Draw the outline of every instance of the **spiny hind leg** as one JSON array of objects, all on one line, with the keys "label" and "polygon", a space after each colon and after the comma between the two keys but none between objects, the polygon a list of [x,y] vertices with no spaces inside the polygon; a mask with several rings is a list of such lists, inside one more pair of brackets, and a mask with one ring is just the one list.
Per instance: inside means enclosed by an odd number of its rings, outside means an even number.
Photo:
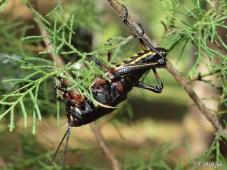
[{"label": "spiny hind leg", "polygon": [[157,72],[155,68],[152,68],[154,74],[157,82],[158,82],[160,90],[161,89],[162,91],[163,87],[163,84],[160,78],[158,73]]},{"label": "spiny hind leg", "polygon": [[157,93],[161,93],[163,88],[163,84],[160,78],[159,77],[159,76],[156,71],[156,70],[152,68],[156,79],[158,83],[158,85],[148,85],[140,81],[134,86],[151,91]]},{"label": "spiny hind leg", "polygon": [[[163,84],[160,78],[158,73],[157,72],[155,67],[152,67],[152,70],[159,85],[160,86],[152,86],[150,87],[144,84],[141,85],[141,89],[143,86],[144,88],[149,87],[147,88],[154,92],[161,93],[163,88]],[[144,50],[150,50],[152,49],[148,49],[146,45],[145,44],[145,43],[142,38],[144,34],[144,30],[141,24],[137,24],[139,25],[141,30],[142,30],[141,33],[142,31],[141,37],[138,38],[141,45]],[[166,60],[163,56],[155,55],[153,56],[156,57],[158,62],[161,63],[163,64],[161,65],[165,65],[166,61]]]},{"label": "spiny hind leg", "polygon": [[[124,13],[122,17],[123,22],[126,24],[128,24],[128,8],[127,10],[126,6],[122,5],[124,12]],[[144,30],[141,24],[139,22],[138,25],[140,28],[139,32],[140,30],[140,37],[143,37],[144,33]]]},{"label": "spiny hind leg", "polygon": [[145,89],[151,91],[155,93],[161,93],[162,91],[162,86],[160,86],[148,85],[144,83],[139,81],[135,86],[139,88]]},{"label": "spiny hind leg", "polygon": [[[152,49],[148,48],[145,43],[143,39],[144,33],[145,33],[143,28],[141,24],[139,23],[138,22],[139,29],[140,27],[139,33],[140,31],[139,36],[137,36],[138,39],[141,45],[143,50],[149,50],[154,51],[157,55],[153,56],[157,58],[157,61],[152,64],[151,65],[152,70],[159,85],[157,86],[150,86],[143,84],[145,83],[139,82],[136,86],[138,87],[150,90],[157,93],[161,93],[161,92],[163,88],[163,84],[156,70],[156,67],[164,66],[166,64],[166,60],[160,52],[159,50],[153,47]],[[128,66],[128,68],[125,68],[121,70],[119,70],[120,74],[126,74],[135,73],[139,70],[143,69],[143,66],[136,65],[134,66]],[[126,24],[128,24],[128,9],[123,5],[124,10],[123,21]],[[147,64],[146,67],[144,64],[144,69],[147,68]]]}]

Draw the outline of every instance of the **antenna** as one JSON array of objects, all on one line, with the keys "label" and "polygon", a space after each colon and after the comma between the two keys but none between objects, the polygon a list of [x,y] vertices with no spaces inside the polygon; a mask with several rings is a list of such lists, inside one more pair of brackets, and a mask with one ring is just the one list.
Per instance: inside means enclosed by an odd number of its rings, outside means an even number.
[{"label": "antenna", "polygon": [[62,162],[62,166],[64,170],[66,160],[66,156],[68,145],[69,140],[71,131],[71,126],[68,125],[67,129],[66,132],[67,130],[66,137],[66,142],[64,150],[64,156]]},{"label": "antenna", "polygon": [[[68,125],[68,126],[65,133],[58,146],[55,152],[51,162],[53,162],[54,161],[57,154],[60,148],[60,147],[65,139],[66,137],[66,144],[64,152],[64,157],[66,154],[67,149],[68,145],[68,142],[69,140],[71,127]],[[65,157],[63,160],[63,164],[65,161]]]}]

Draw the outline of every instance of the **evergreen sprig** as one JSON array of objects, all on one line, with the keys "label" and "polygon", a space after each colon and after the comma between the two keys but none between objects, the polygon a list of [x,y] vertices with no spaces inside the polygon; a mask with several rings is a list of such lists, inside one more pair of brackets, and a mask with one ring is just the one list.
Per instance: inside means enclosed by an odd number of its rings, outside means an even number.
[{"label": "evergreen sprig", "polygon": [[[35,9],[30,6],[33,15],[36,22],[36,26],[25,26],[24,23],[7,20],[0,20],[0,64],[4,69],[10,70],[0,76],[1,81],[0,86],[1,97],[0,102],[0,121],[5,118],[8,118],[10,132],[15,128],[16,117],[23,117],[25,128],[28,124],[28,116],[32,115],[32,132],[36,133],[36,120],[41,120],[47,110],[41,109],[44,103],[55,107],[56,102],[55,95],[50,94],[49,89],[54,89],[54,78],[59,75],[66,79],[70,82],[69,90],[76,90],[86,95],[89,99],[94,100],[91,91],[90,86],[95,77],[100,76],[105,76],[103,71],[98,68],[90,58],[91,54],[97,56],[101,61],[110,66],[114,66],[113,62],[121,52],[122,47],[132,40],[131,36],[126,38],[122,37],[113,37],[90,52],[84,52],[73,44],[73,38],[77,38],[77,33],[74,28],[83,27],[88,28],[91,32],[100,28],[99,14],[93,0],[80,0],[80,6],[69,5],[63,6],[60,2],[48,15],[42,15]],[[209,72],[203,76],[216,75],[219,81],[217,89],[220,90],[219,103],[224,106],[223,110],[218,111],[219,115],[226,114],[227,102],[227,61],[226,52],[227,46],[224,40],[220,35],[218,30],[221,29],[226,31],[227,7],[225,0],[220,0],[218,6],[210,1],[194,0],[190,8],[186,7],[184,4],[177,0],[165,0],[161,1],[167,10],[168,16],[163,25],[165,29],[162,41],[163,44],[168,44],[170,51],[175,49],[176,46],[181,45],[180,59],[185,60],[190,54],[185,55],[186,49],[192,47],[196,49],[194,56],[195,61],[192,65],[188,77],[192,79],[201,76],[198,70],[198,66],[205,63]],[[138,169],[152,167],[170,169],[167,163],[163,160],[168,148],[163,148],[164,151],[154,156],[151,161],[139,163],[134,166]],[[224,137],[216,133],[216,137],[208,152],[204,156],[211,159],[215,152],[215,161],[224,161],[220,149],[220,142]],[[47,36],[39,35],[26,36],[26,32],[33,27],[41,26],[48,34]],[[63,68],[59,68],[50,56],[62,58],[66,60],[71,60]],[[53,48],[49,49],[43,46],[43,39],[48,38]],[[110,50],[113,54],[113,59],[110,63],[105,57]],[[36,55],[32,49],[38,45],[44,48]],[[0,2],[0,12],[8,1],[4,0]],[[60,105],[57,101],[57,116],[59,121]],[[124,169],[129,169],[135,165],[130,165]],[[66,73],[70,73],[73,77],[68,77]],[[127,1],[122,1],[125,5]],[[24,1],[25,5],[29,2]]]},{"label": "evergreen sprig", "polygon": [[[202,79],[208,76],[214,75],[219,80],[215,82],[203,80],[201,80],[215,87],[220,91],[219,100],[220,105],[224,105],[224,110],[218,111],[222,113],[227,107],[227,84],[226,80],[227,76],[227,45],[224,37],[221,36],[221,32],[226,32],[227,28],[226,26],[227,14],[227,4],[225,0],[221,0],[217,2],[213,1],[193,1],[192,5],[185,5],[179,1],[172,0],[161,1],[168,13],[165,23],[164,21],[163,23],[165,30],[162,41],[163,44],[169,44],[170,50],[174,50],[175,47],[177,47],[178,51],[181,51],[179,55],[178,60],[187,61],[191,57],[194,61],[188,73],[187,77],[190,79]],[[202,77],[199,68],[201,66],[206,66],[207,72]],[[190,54],[188,49],[194,49],[194,53]]]},{"label": "evergreen sprig", "polygon": [[[42,103],[42,98],[44,90],[42,87],[43,84],[48,83],[50,87],[54,88],[53,78],[59,75],[69,81],[70,85],[69,90],[76,90],[95,102],[95,101],[91,93],[90,85],[96,76],[104,76],[104,72],[98,68],[90,58],[93,54],[107,64],[112,66],[114,65],[106,60],[108,51],[116,51],[112,54],[116,57],[117,52],[119,52],[121,47],[127,44],[132,38],[115,37],[107,41],[107,43],[100,45],[98,48],[91,52],[82,52],[77,47],[72,44],[72,38],[77,35],[74,30],[78,27],[79,20],[83,20],[83,25],[90,24],[92,29],[93,23],[89,21],[94,19],[94,8],[91,12],[93,2],[86,0],[81,4],[85,6],[90,3],[90,6],[85,8],[92,13],[87,12],[87,17],[84,18],[84,12],[81,11],[82,7],[73,9],[66,12],[62,4],[58,4],[52,11],[45,16],[42,15],[27,2],[27,5],[34,15],[34,19],[39,27],[42,27],[48,34],[47,36],[39,35],[25,36],[21,33],[21,38],[13,34],[15,42],[12,47],[21,49],[18,54],[13,51],[9,51],[8,48],[2,48],[4,53],[0,55],[2,62],[10,62],[17,66],[21,73],[18,77],[8,78],[1,83],[5,84],[9,84],[17,90],[15,90],[3,95],[0,101],[1,112],[0,117],[0,121],[5,117],[9,116],[9,127],[11,132],[15,127],[15,113],[22,113],[24,121],[24,126],[27,127],[28,121],[28,115],[32,115],[32,132],[36,133],[36,119],[41,120],[43,110],[40,109],[40,103]],[[25,46],[31,46],[34,44],[40,44],[45,38],[49,39],[52,47],[54,48],[49,49],[47,48],[39,52],[39,55],[34,55],[30,50],[26,51]],[[70,54],[77,55],[73,62],[70,62],[62,68],[56,65],[55,61],[51,61],[51,56],[55,58],[59,57],[68,58]],[[7,33],[19,25],[12,26],[10,23],[8,27],[1,29],[3,35],[5,35],[4,42],[8,35],[13,36]],[[57,116],[59,120],[59,105],[57,102]],[[73,77],[66,76],[69,72]],[[82,19],[79,15],[83,15]]]}]

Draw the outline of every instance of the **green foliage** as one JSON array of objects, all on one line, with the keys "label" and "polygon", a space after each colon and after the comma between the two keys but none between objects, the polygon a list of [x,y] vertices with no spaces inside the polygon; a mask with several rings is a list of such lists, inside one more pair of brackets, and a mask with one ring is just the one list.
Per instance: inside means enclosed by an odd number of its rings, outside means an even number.
[{"label": "green foliage", "polygon": [[[189,79],[200,75],[200,71],[199,67],[204,66],[206,67],[207,72],[206,76],[212,75],[216,74],[217,79],[218,77],[218,82],[206,81],[205,79],[204,82],[209,84],[215,87],[220,91],[221,95],[218,96],[219,103],[224,106],[223,110],[218,111],[218,113],[222,114],[226,113],[227,99],[227,52],[226,40],[222,33],[226,34],[227,26],[226,28],[227,12],[227,4],[225,0],[221,0],[215,4],[215,2],[208,1],[195,1],[191,4],[185,4],[175,0],[168,0],[164,1],[161,1],[167,11],[167,15],[166,19],[163,23],[165,31],[162,39],[162,43],[165,47],[169,46],[170,51],[171,50],[177,49],[178,62],[181,58],[182,61],[191,62],[192,58],[194,60],[190,70],[186,70],[188,74]],[[190,51],[186,50],[191,47]],[[191,60],[187,60],[187,58],[191,58]]]},{"label": "green foliage", "polygon": [[[92,54],[109,66],[115,66],[114,62],[121,62],[127,55],[123,49],[127,44],[133,40],[132,35],[126,38],[118,36],[112,37],[92,51],[84,51],[74,44],[74,39],[79,40],[79,44],[85,43],[80,38],[78,28],[86,29],[90,32],[96,33],[102,28],[101,15],[96,6],[96,2],[92,0],[71,0],[68,4],[63,5],[59,2],[54,9],[46,15],[41,14],[28,3],[28,1],[23,1],[24,4],[29,6],[33,14],[36,24],[32,25],[7,19],[0,19],[0,64],[2,73],[0,79],[0,91],[1,95],[0,104],[0,121],[6,120],[11,131],[15,128],[17,118],[23,117],[25,128],[29,123],[29,117],[32,117],[32,131],[35,135],[37,120],[41,120],[47,113],[51,113],[55,108],[59,124],[61,109],[61,104],[56,99],[54,87],[55,83],[55,77],[59,75],[66,79],[70,82],[69,90],[73,89],[85,95],[96,103],[92,96],[90,86],[95,77],[100,76],[105,76],[103,71],[98,68],[90,58]],[[225,40],[221,35],[219,30],[226,31],[227,9],[227,5],[225,0],[220,0],[218,6],[211,1],[195,0],[190,3],[177,0],[163,0],[158,3],[161,3],[166,10],[166,19],[162,22],[164,30],[161,42],[162,46],[171,50],[170,55],[175,54],[177,49],[177,61],[188,62],[188,58],[194,58],[193,64],[184,64],[191,68],[186,76],[190,79],[199,75],[199,66],[205,65],[209,75],[217,74],[218,82],[214,85],[220,92],[218,99],[222,110],[216,112],[221,115],[226,114],[227,102],[227,58],[226,54],[227,46]],[[19,161],[15,164],[9,164],[6,168],[7,170],[16,169],[24,169],[28,167],[37,167],[37,169],[62,169],[57,165],[49,165],[50,153],[43,150],[44,154],[39,156],[40,153],[33,153],[31,148],[36,147],[36,143],[26,143],[27,137],[21,139],[28,148],[23,148],[23,152],[27,152],[32,159],[25,162]],[[149,160],[143,160],[127,162],[124,169],[172,169],[165,159],[170,147],[158,148],[154,153]],[[225,161],[220,151],[220,142],[222,138],[218,134],[215,139],[209,150],[202,159],[214,158],[218,163]],[[127,103],[117,111],[122,112],[127,111],[132,117],[132,109]],[[41,34],[28,36],[28,32],[35,28],[48,34],[46,35]],[[60,68],[56,62],[60,57],[67,61],[66,65]],[[43,42],[47,38],[50,42],[50,48],[43,48]],[[2,0],[0,3],[0,13],[8,1]],[[33,47],[41,46],[43,50],[38,53],[34,52]],[[110,50],[113,56],[111,62],[107,61],[107,54]],[[90,167],[70,167],[67,169],[95,169]],[[121,1],[126,5],[133,1],[127,1]],[[180,165],[176,165],[178,169],[183,169]],[[66,76],[69,72],[73,77]],[[193,50],[192,55],[188,52]],[[212,82],[207,82],[212,85]]]},{"label": "green foliage", "polygon": [[[47,32],[48,37],[45,35],[40,35],[24,36],[24,32],[26,31],[26,26],[17,31],[22,34],[18,37],[16,32],[13,34],[9,33],[20,25],[16,24],[8,23],[8,25],[2,23],[1,33],[3,38],[2,48],[2,52],[0,56],[2,59],[2,63],[8,66],[12,63],[12,68],[14,64],[21,73],[17,78],[11,78],[3,81],[3,85],[9,84],[17,89],[7,94],[3,95],[3,97],[0,101],[2,112],[0,116],[0,121],[9,114],[10,120],[9,128],[11,132],[15,127],[15,112],[19,112],[23,115],[24,121],[24,126],[27,127],[27,118],[29,114],[33,116],[32,128],[32,132],[36,133],[36,120],[42,120],[42,112],[39,106],[43,99],[40,97],[45,89],[41,90],[40,87],[44,86],[46,82],[52,83],[49,87],[54,86],[53,79],[56,76],[60,75],[71,83],[70,89],[75,89],[81,93],[85,94],[90,99],[94,100],[90,90],[90,86],[96,75],[104,76],[104,73],[93,63],[89,57],[92,55],[102,58],[106,57],[108,51],[116,50],[113,54],[114,58],[116,58],[120,48],[132,39],[131,37],[127,38],[118,37],[110,39],[107,43],[102,45],[92,52],[83,52],[72,44],[72,37],[77,36],[74,30],[80,25],[85,26],[89,23],[93,28],[96,15],[94,11],[94,3],[87,0],[82,2],[81,6],[71,6],[69,11],[66,5],[66,11],[60,3],[47,15],[45,16],[40,15],[29,3],[28,5],[33,13],[38,27],[41,27],[41,32],[43,31]],[[40,52],[39,55],[35,55],[30,52],[25,50],[25,45],[39,44],[44,39],[49,39],[51,43],[51,48],[47,48],[47,50]],[[51,61],[49,56],[53,57],[54,61],[58,60],[59,56],[66,58],[69,58],[71,54],[78,56],[62,68],[59,68],[56,63]],[[71,72],[72,77],[65,76],[65,72]],[[59,107],[57,107],[57,116],[59,119]],[[12,40],[7,42],[9,38]],[[18,48],[18,52],[14,53]],[[82,20],[84,22],[78,22]],[[85,13],[87,14],[85,18]]]},{"label": "green foliage", "polygon": [[[220,169],[222,167],[227,167],[227,161],[224,155],[225,153],[222,152],[221,143],[222,145],[222,147],[226,145],[227,140],[226,136],[224,136],[220,134],[216,134],[214,139],[210,147],[202,156],[197,159],[196,158],[196,163],[197,161],[199,165],[200,164],[208,162],[213,163],[213,168],[216,169]],[[197,165],[192,166],[193,167]]]},{"label": "green foliage", "polygon": [[[213,112],[222,118],[226,127],[226,120],[223,115],[226,114],[227,98],[227,51],[226,40],[222,33],[226,33],[227,29],[226,25],[227,17],[227,4],[225,0],[222,0],[215,3],[215,1],[192,1],[192,4],[184,4],[180,1],[172,0],[161,1],[169,13],[168,14],[165,22],[163,22],[164,32],[162,40],[162,43],[169,47],[174,55],[174,49],[177,49],[177,62],[182,61],[192,62],[185,58],[191,58],[194,60],[191,66],[190,70],[186,70],[188,79],[192,79],[200,75],[200,67],[205,65],[207,73],[203,76],[215,75],[217,79],[214,81],[202,80],[217,89],[219,93],[217,97],[221,109]],[[220,145],[222,142],[226,143],[226,137],[224,137],[220,134],[217,134],[211,146],[208,150],[206,154],[198,159],[198,162],[206,162],[209,160],[226,166],[226,160],[222,155]],[[193,162],[192,169],[198,166]],[[186,50],[190,48],[190,51]]]},{"label": "green foliage", "polygon": [[[184,48],[189,43],[193,44],[197,49],[195,56],[197,58],[192,71],[197,71],[195,70],[201,62],[208,58],[209,59],[219,58],[221,60],[219,64],[222,66],[226,64],[226,55],[215,47],[219,46],[226,50],[226,45],[223,38],[219,34],[218,29],[222,29],[222,28],[226,29],[225,21],[227,18],[227,11],[226,9],[227,5],[224,1],[220,1],[220,4],[216,6],[213,3],[210,7],[205,6],[199,1],[194,2],[193,7],[189,8],[183,5],[178,1],[171,1],[167,5],[165,0],[164,4],[169,11],[167,21],[164,26],[166,30],[165,37],[167,40],[174,36],[175,41],[172,42],[172,48],[179,43],[184,43]],[[226,67],[223,68],[226,69]]]},{"label": "green foliage", "polygon": [[8,2],[8,0],[1,0],[0,3],[0,13],[4,8],[5,6]]},{"label": "green foliage", "polygon": [[172,169],[170,165],[165,161],[167,155],[173,148],[174,147],[168,144],[166,144],[160,147],[156,148],[156,150],[151,154],[150,159],[146,160],[142,159],[140,159],[136,161],[135,160],[129,161],[126,162],[125,165],[124,169],[127,170],[132,170],[130,169],[137,170],[147,169],[164,170],[170,170]]},{"label": "green foliage", "polygon": [[[49,71],[49,69],[53,69],[53,65],[50,61],[42,59],[30,58],[25,59],[27,60],[22,60],[11,56],[7,56],[7,58],[8,58],[15,61],[20,62],[22,70],[23,69],[29,70],[33,71],[25,77],[24,78],[10,79],[3,81],[6,83],[12,83],[15,85],[13,86],[19,85],[18,89],[6,95],[3,95],[3,97],[0,101],[0,104],[4,106],[6,108],[4,112],[3,112],[0,117],[0,121],[5,115],[10,114],[10,123],[9,127],[11,132],[15,127],[14,122],[14,116],[15,110],[18,105],[20,105],[24,118],[24,125],[26,128],[27,124],[27,113],[25,107],[24,101],[25,97],[29,97],[33,104],[34,109],[33,118],[34,122],[37,119],[35,119],[37,116],[40,121],[42,117],[38,104],[38,94],[40,85],[45,81],[52,76],[56,75],[55,71]],[[41,63],[41,65],[34,65],[33,61]],[[35,132],[35,127],[34,125],[33,132]],[[27,63],[27,62],[32,62],[28,64]],[[34,81],[34,77],[36,78]]]}]

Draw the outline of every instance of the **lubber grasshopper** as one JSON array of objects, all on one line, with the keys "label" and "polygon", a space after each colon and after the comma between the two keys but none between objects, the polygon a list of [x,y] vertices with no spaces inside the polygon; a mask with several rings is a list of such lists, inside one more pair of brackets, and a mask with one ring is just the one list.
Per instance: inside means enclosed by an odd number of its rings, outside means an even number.
[{"label": "lubber grasshopper", "polygon": [[[107,66],[100,61],[94,56],[90,56],[98,66],[106,72],[106,76],[108,79],[97,77],[93,82],[91,86],[92,92],[94,99],[103,105],[109,106],[110,107],[96,106],[95,107],[94,103],[82,94],[76,94],[71,92],[67,90],[66,85],[62,80],[60,84],[61,85],[57,88],[63,92],[63,98],[66,102],[66,110],[69,126],[75,127],[87,124],[95,120],[104,115],[113,111],[115,106],[127,98],[127,94],[131,91],[133,87],[136,87],[148,90],[157,93],[162,93],[163,85],[156,70],[156,68],[164,67],[166,63],[166,52],[168,51],[162,48],[157,48],[147,49],[147,48],[143,40],[143,36],[144,32],[142,27],[139,23],[141,31],[141,35],[142,36],[138,37],[141,44],[143,48],[143,51],[140,51],[130,58],[114,68],[111,68]],[[152,69],[159,86],[148,85],[140,81],[140,78],[147,72]],[[123,21],[126,25],[128,22],[128,11],[124,5],[125,13],[123,17]],[[111,56],[108,56],[109,59]]]},{"label": "lubber grasshopper", "polygon": [[[140,42],[144,50],[137,53],[133,56],[119,65],[113,68],[109,67],[101,62],[94,56],[90,56],[97,65],[106,72],[105,75],[106,78],[97,77],[91,85],[92,93],[93,96],[96,101],[101,104],[97,106],[89,99],[85,95],[68,91],[66,83],[60,77],[60,85],[56,88],[63,92],[62,98],[66,101],[66,112],[68,120],[68,129],[65,134],[55,154],[55,156],[62,142],[68,133],[68,140],[70,132],[70,127],[76,127],[87,124],[113,111],[116,105],[123,101],[127,98],[127,94],[135,87],[145,89],[157,93],[161,93],[163,88],[163,84],[159,77],[158,73],[156,72],[156,68],[160,68],[165,66],[166,62],[166,50],[162,48],[147,49],[143,40],[143,30],[141,26],[141,37],[139,37]],[[152,69],[153,72],[158,83],[158,86],[148,85],[140,81],[141,77]],[[127,9],[126,8],[125,16],[123,22],[127,22]]]},{"label": "lubber grasshopper", "polygon": [[[139,52],[128,60],[124,61],[121,65],[111,68],[99,61],[96,57],[92,56],[91,57],[98,66],[106,71],[105,75],[108,79],[97,77],[93,82],[91,86],[93,96],[96,101],[100,103],[110,107],[100,106],[95,106],[92,101],[85,96],[81,94],[77,94],[67,91],[64,81],[61,80],[61,85],[57,88],[63,92],[63,97],[66,101],[66,112],[69,124],[70,127],[75,127],[87,124],[95,120],[104,115],[113,111],[115,106],[127,98],[127,94],[131,91],[133,87],[136,87],[148,90],[157,93],[161,93],[162,91],[163,85],[156,71],[156,68],[164,67],[166,62],[165,61],[166,50],[161,48],[157,48],[162,55],[161,57],[152,50],[145,50]],[[159,86],[148,85],[139,80],[147,72],[152,69]]]}]

